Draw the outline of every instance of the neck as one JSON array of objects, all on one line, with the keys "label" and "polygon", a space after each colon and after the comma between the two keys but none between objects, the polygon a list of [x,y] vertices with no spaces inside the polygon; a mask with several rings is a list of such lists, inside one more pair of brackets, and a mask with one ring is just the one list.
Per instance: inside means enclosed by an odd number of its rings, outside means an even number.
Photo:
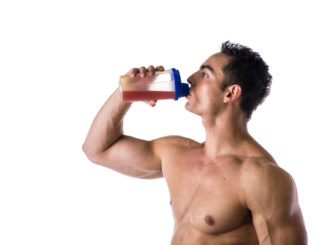
[{"label": "neck", "polygon": [[217,116],[203,116],[202,121],[205,128],[206,134],[206,141],[204,145],[205,154],[210,158],[214,158],[222,155],[235,154],[240,154],[239,150],[245,141],[245,140],[249,138],[249,134],[247,128],[247,121],[243,113],[227,112]]}]

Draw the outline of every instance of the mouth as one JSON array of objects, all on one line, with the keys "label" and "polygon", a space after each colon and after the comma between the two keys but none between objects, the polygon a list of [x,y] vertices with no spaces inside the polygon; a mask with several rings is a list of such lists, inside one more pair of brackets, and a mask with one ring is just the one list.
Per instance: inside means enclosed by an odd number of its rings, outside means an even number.
[{"label": "mouth", "polygon": [[185,97],[187,98],[191,97],[191,95],[192,91],[190,90],[189,89],[189,94]]},{"label": "mouth", "polygon": [[192,96],[192,92],[193,92],[191,88],[189,91],[189,94],[186,96],[187,98]]}]

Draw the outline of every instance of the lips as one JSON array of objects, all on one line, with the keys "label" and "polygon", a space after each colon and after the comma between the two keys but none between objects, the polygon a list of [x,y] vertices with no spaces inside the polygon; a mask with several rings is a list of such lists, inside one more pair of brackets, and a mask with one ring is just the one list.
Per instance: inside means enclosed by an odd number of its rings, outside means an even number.
[{"label": "lips", "polygon": [[191,96],[192,91],[189,91],[189,94],[185,97],[187,98]]}]

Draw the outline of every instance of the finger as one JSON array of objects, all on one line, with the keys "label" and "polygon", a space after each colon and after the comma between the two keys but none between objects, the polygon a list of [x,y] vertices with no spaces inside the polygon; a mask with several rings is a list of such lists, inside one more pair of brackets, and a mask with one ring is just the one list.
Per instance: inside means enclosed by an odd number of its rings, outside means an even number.
[{"label": "finger", "polygon": [[156,105],[157,100],[151,100],[147,101],[144,101],[145,103],[153,107]]},{"label": "finger", "polygon": [[158,100],[151,100],[150,103],[153,108],[156,104],[158,102],[156,101]]},{"label": "finger", "polygon": [[140,76],[142,77],[146,77],[146,72],[147,72],[145,67],[143,65],[142,68],[141,66],[139,70],[140,72]]},{"label": "finger", "polygon": [[153,65],[150,65],[148,68],[148,75],[151,76],[155,74],[155,69]]},{"label": "finger", "polygon": [[164,67],[162,66],[157,66],[156,69],[156,71],[164,71]]},{"label": "finger", "polygon": [[139,72],[139,69],[137,68],[133,68],[128,72],[131,77],[132,77],[136,76]]}]

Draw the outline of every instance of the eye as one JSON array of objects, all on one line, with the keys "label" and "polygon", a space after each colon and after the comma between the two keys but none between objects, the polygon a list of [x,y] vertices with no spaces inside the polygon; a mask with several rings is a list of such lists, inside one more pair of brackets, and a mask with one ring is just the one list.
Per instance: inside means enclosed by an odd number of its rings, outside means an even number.
[{"label": "eye", "polygon": [[208,76],[208,74],[203,71],[201,73],[202,78],[207,78]]}]

